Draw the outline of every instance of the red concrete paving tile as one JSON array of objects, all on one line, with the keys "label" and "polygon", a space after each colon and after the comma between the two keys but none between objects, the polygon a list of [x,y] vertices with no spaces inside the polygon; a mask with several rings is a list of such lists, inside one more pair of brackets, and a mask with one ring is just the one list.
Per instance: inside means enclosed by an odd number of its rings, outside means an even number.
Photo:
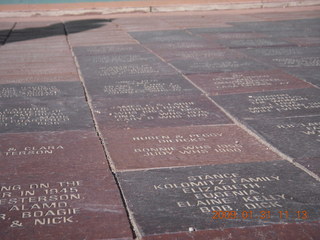
[{"label": "red concrete paving tile", "polygon": [[204,75],[188,75],[189,79],[206,92],[211,95],[230,94],[236,93],[253,92],[259,92],[277,90],[287,89],[306,88],[311,87],[311,85],[293,76],[280,71],[260,71],[255,72],[244,72],[222,73],[217,73]]},{"label": "red concrete paving tile", "polygon": [[98,123],[100,130],[104,132],[113,129],[144,128],[160,127],[179,126],[186,126],[210,124],[227,124],[232,122],[216,105],[203,96],[196,95],[185,96],[146,98],[126,99],[114,99],[110,101],[107,99],[93,102],[93,106],[95,117]]},{"label": "red concrete paving tile", "polygon": [[59,66],[55,67],[54,65],[50,65],[50,69],[47,64],[43,64],[47,66],[43,67],[40,66],[36,66],[32,68],[28,68],[27,64],[24,68],[20,68],[13,65],[11,69],[5,68],[7,69],[2,69],[0,73],[2,75],[19,75],[28,76],[39,75],[58,74],[78,74],[76,67],[74,65],[70,67],[66,66]]},{"label": "red concrete paving tile", "polygon": [[9,63],[5,63],[0,65],[0,73],[5,74],[9,73],[8,75],[13,71],[18,74],[22,72],[27,72],[27,71],[31,72],[44,71],[48,71],[57,70],[63,72],[64,72],[68,71],[72,73],[76,73],[76,66],[72,58],[67,62],[62,62],[58,61],[56,62],[52,62],[49,64],[46,62],[32,62],[34,63],[29,62],[15,63],[16,64]]},{"label": "red concrete paving tile", "polygon": [[[104,153],[98,137],[94,131],[66,131],[64,132],[43,132],[2,134],[0,142],[1,147],[0,152],[1,159],[2,159],[0,164],[2,171],[0,175],[8,174],[13,171],[16,175],[35,174],[48,174],[48,170],[52,172],[70,171],[71,168],[73,173],[81,172],[85,170],[91,170],[103,168],[107,168],[108,164],[104,157]],[[110,175],[107,171],[106,175]]]},{"label": "red concrete paving tile", "polygon": [[63,63],[61,64],[67,63],[74,62],[74,58],[73,60],[72,56],[43,56],[39,54],[35,55],[30,54],[26,55],[20,55],[18,56],[6,54],[4,55],[0,55],[0,62],[1,64],[10,63],[44,63],[42,62],[49,63]]},{"label": "red concrete paving tile", "polygon": [[[136,130],[132,129],[128,130],[108,131],[105,132],[105,139],[110,156],[116,170],[120,171],[122,170],[143,169],[165,167],[217,164],[225,164],[246,162],[269,161],[281,159],[282,158],[260,143],[253,137],[249,135],[242,129],[234,125],[224,125],[222,126],[201,126],[187,127],[165,128],[142,129]],[[118,147],[122,145],[126,147]]]},{"label": "red concrete paving tile", "polygon": [[[52,156],[29,155],[9,157],[5,159],[7,166],[14,163],[14,167],[0,175],[1,183],[1,203],[0,207],[2,220],[0,224],[2,230],[0,234],[1,239],[7,240],[12,239],[40,239],[44,236],[50,240],[67,238],[68,239],[114,239],[118,238],[127,239],[132,238],[127,216],[121,200],[118,188],[108,168],[103,164],[104,155],[100,145],[88,145],[88,141],[94,135],[83,132],[76,140],[67,144],[60,137],[67,137],[72,141],[72,134],[59,135],[60,142],[53,135],[38,135],[37,143],[31,141],[27,144],[15,141],[10,143],[15,146],[19,143],[19,147],[28,146],[53,146],[57,144],[63,145],[67,149],[54,149]],[[81,160],[75,151],[79,146],[87,158]],[[93,147],[96,153],[93,155],[85,150]],[[95,168],[88,166],[87,162],[95,163]],[[30,136],[25,139],[34,139],[34,135]],[[68,163],[67,159],[72,160],[73,164]],[[70,148],[73,144],[77,147]],[[19,179],[15,175],[19,173]],[[104,227],[107,221],[108,227]],[[44,143],[46,137],[48,142]]]}]

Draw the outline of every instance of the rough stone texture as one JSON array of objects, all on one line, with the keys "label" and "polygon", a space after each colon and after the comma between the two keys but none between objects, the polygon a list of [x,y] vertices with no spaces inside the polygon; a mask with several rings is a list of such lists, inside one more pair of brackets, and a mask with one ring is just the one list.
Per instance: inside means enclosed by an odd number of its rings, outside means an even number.
[{"label": "rough stone texture", "polygon": [[[206,230],[224,228],[258,226],[268,226],[281,223],[289,222],[303,223],[309,221],[319,221],[319,182],[291,164],[285,161],[226,165],[216,165],[197,167],[193,167],[123,172],[117,173],[126,202],[136,224],[138,232],[143,236],[172,233],[188,232],[190,227],[200,230]],[[235,211],[237,218],[233,220],[232,216],[213,219],[214,215],[213,211],[231,211]],[[297,211],[307,211],[308,219],[298,219],[302,218]],[[283,215],[283,211],[288,211],[288,219]],[[292,179],[299,181],[298,185]]]},{"label": "rough stone texture", "polygon": [[204,96],[194,95],[190,96],[163,97],[151,98],[139,98],[129,101],[126,99],[114,99],[111,101],[105,100],[98,101],[93,103],[94,113],[100,129],[103,131],[107,131],[113,129],[121,129],[140,128],[157,127],[186,126],[212,124],[224,124],[231,123],[231,121],[217,106]]},{"label": "rough stone texture", "polygon": [[166,167],[217,164],[223,164],[264,161],[278,160],[282,158],[260,143],[254,138],[238,127],[234,125],[226,125],[222,126],[203,126],[149,129],[138,129],[111,131],[106,131],[106,140],[111,158],[116,170],[140,169]]}]

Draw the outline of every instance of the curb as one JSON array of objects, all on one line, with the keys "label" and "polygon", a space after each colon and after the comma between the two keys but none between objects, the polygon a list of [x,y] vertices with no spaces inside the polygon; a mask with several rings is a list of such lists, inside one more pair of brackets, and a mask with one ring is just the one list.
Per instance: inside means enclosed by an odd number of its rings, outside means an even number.
[{"label": "curb", "polygon": [[309,0],[303,1],[299,1],[270,2],[254,2],[246,3],[248,2],[228,3],[206,4],[171,5],[163,6],[128,7],[122,7],[100,8],[85,9],[65,10],[45,10],[23,11],[0,11],[0,18],[15,17],[27,17],[50,16],[73,16],[89,14],[103,15],[106,14],[133,13],[137,12],[142,13],[152,13],[171,12],[194,11],[203,11],[226,10],[237,10],[250,9],[273,8],[300,7],[313,6],[320,6],[320,0]]}]

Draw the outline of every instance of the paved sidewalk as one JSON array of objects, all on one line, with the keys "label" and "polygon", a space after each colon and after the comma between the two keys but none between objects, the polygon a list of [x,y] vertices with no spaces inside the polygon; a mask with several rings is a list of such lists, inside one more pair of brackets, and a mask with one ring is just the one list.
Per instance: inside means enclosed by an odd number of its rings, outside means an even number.
[{"label": "paved sidewalk", "polygon": [[21,18],[4,18],[0,24],[0,181],[0,240],[40,240],[84,239],[205,240],[231,239],[238,240],[318,240],[320,235],[320,88],[320,7],[301,7],[301,8],[198,12],[149,13]]}]

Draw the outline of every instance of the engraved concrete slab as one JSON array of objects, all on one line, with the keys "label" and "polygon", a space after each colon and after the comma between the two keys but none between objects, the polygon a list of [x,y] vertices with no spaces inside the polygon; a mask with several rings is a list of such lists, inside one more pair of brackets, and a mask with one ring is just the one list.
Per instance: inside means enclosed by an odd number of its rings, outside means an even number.
[{"label": "engraved concrete slab", "polygon": [[288,46],[286,47],[277,47],[263,48],[245,49],[241,49],[242,52],[248,55],[260,58],[284,57],[305,56],[318,56],[320,53],[320,48],[318,47],[298,47]]},{"label": "engraved concrete slab", "polygon": [[173,60],[169,62],[185,74],[202,73],[228,72],[243,71],[254,71],[272,69],[272,67],[248,58],[229,58],[225,59],[197,59],[193,61],[189,59],[187,60]]},{"label": "engraved concrete slab", "polygon": [[[319,221],[319,201],[320,193],[319,189],[320,183],[304,172],[286,161],[251,163],[175,168],[140,171],[119,172],[117,175],[127,204],[140,235],[144,237],[160,234],[188,232],[190,227],[198,230],[221,229],[250,226],[269,226],[275,224],[291,222],[303,223],[310,221]],[[225,211],[226,217],[218,213],[212,211]]]},{"label": "engraved concrete slab", "polygon": [[291,38],[286,40],[294,43],[297,45],[302,46],[320,46],[320,37],[298,37],[294,38]]},{"label": "engraved concrete slab", "polygon": [[319,178],[320,176],[320,158],[319,156],[315,158],[300,159],[296,159],[293,161],[297,162],[302,165],[309,170],[314,173],[318,175]]},{"label": "engraved concrete slab", "polygon": [[178,72],[166,63],[165,63],[160,60],[153,60],[155,61],[136,62],[120,64],[109,64],[99,65],[94,67],[86,65],[81,65],[80,69],[83,76],[85,80],[92,79],[104,80],[107,79],[122,79],[126,77],[149,76],[154,76],[166,74],[175,74]]},{"label": "engraved concrete slab", "polygon": [[104,153],[99,140],[95,132],[93,131],[65,131],[63,132],[40,132],[24,133],[2,134],[0,141],[0,158],[1,156],[0,167],[2,170],[2,174],[9,173],[10,171],[14,171],[16,175],[30,174],[39,173],[46,174],[49,172],[60,172],[63,165],[65,169],[72,169],[73,173],[85,170],[99,169],[104,166],[107,167],[107,162],[104,158]]},{"label": "engraved concrete slab", "polygon": [[129,101],[126,99],[114,99],[111,101],[106,100],[93,103],[94,113],[100,129],[106,131],[113,129],[141,128],[154,127],[185,126],[211,124],[224,124],[231,123],[231,121],[219,108],[206,97],[197,95],[191,96],[162,97],[152,98],[142,98],[132,99]]},{"label": "engraved concrete slab", "polygon": [[[219,126],[202,126],[146,129],[136,129],[112,131],[107,131],[105,135],[111,160],[117,170],[139,169],[163,167],[183,166],[236,163],[277,160],[281,158],[243,130],[235,125],[221,125]],[[118,147],[122,145],[126,147]]]},{"label": "engraved concrete slab", "polygon": [[314,222],[292,223],[281,224],[277,224],[266,226],[261,226],[245,228],[231,228],[218,230],[197,230],[185,233],[160,234],[143,237],[143,240],[188,240],[201,239],[206,240],[215,239],[225,239],[250,240],[262,240],[266,239],[271,240],[279,240],[277,239],[286,240],[298,239],[305,240],[316,239],[320,232],[319,227],[320,222]]},{"label": "engraved concrete slab", "polygon": [[18,102],[2,104],[0,108],[0,133],[26,132],[45,131],[59,131],[68,130],[93,129],[93,123],[88,106],[84,99],[80,98],[69,98],[67,99],[63,99],[48,101],[44,101],[37,99],[30,101]]},{"label": "engraved concrete slab", "polygon": [[1,230],[0,237],[4,240],[19,239],[24,240],[45,238],[49,240],[62,239],[68,239],[72,240],[81,239],[132,239],[131,232],[126,213],[121,200],[118,188],[111,175],[107,173],[108,169],[105,168],[92,170],[86,170],[79,173],[73,173],[75,168],[64,169],[62,164],[59,172],[52,172],[49,168],[47,174],[40,174],[36,172],[30,175],[22,174],[17,178],[12,170],[6,175],[1,174],[1,196],[0,200],[1,218],[0,224]]},{"label": "engraved concrete slab", "polygon": [[171,42],[169,43],[147,43],[143,45],[150,49],[154,52],[161,56],[165,56],[169,54],[173,51],[173,53],[177,52],[177,54],[192,50],[201,51],[205,50],[208,51],[214,52],[218,49],[220,48],[224,48],[223,45],[219,44],[216,43],[211,40],[212,41],[207,41],[200,39],[202,40],[192,41]]},{"label": "engraved concrete slab", "polygon": [[150,53],[147,52],[145,53],[117,54],[96,55],[90,56],[81,56],[77,57],[77,61],[79,62],[81,68],[88,67],[95,67],[112,64],[121,64],[119,65],[126,64],[136,62],[140,62],[159,61],[159,58],[154,55]]},{"label": "engraved concrete slab", "polygon": [[244,39],[229,39],[217,40],[218,42],[219,43],[225,46],[232,48],[242,48],[257,47],[255,48],[262,47],[281,46],[286,46],[295,45],[294,43],[283,40],[278,39],[274,38],[248,38]]},{"label": "engraved concrete slab", "polygon": [[271,118],[281,118],[297,116],[312,116],[320,115],[320,107],[319,103],[320,97],[320,90],[315,88],[306,88],[304,89],[284,90],[280,91],[253,93],[226,95],[212,96],[211,98],[230,113],[240,119],[248,120],[252,119]]},{"label": "engraved concrete slab", "polygon": [[319,68],[315,67],[317,68],[303,68],[287,69],[286,71],[293,75],[310,83],[311,83],[316,86],[320,87],[320,73]]},{"label": "engraved concrete slab", "polygon": [[78,74],[66,73],[60,73],[56,74],[31,75],[22,75],[24,74],[16,75],[6,75],[0,74],[1,82],[4,84],[19,83],[23,83],[44,82],[69,82],[80,81],[79,76]]},{"label": "engraved concrete slab", "polygon": [[187,30],[195,34],[204,34],[208,33],[212,34],[219,33],[250,33],[253,31],[250,31],[239,28],[234,27],[230,25],[230,27],[226,27],[204,28],[191,28]]},{"label": "engraved concrete slab", "polygon": [[251,92],[259,92],[277,90],[285,89],[304,88],[311,87],[311,85],[293,76],[280,71],[258,71],[256,72],[243,72],[221,73],[192,75],[188,75],[188,78],[198,86],[211,95],[230,94],[236,93]]},{"label": "engraved concrete slab", "polygon": [[310,68],[308,67],[315,68],[319,68],[320,66],[320,57],[314,56],[301,56],[297,57],[275,57],[271,59],[270,60],[271,64],[281,68],[299,68],[297,69],[304,68]]},{"label": "engraved concrete slab", "polygon": [[192,41],[201,40],[201,38],[197,36],[192,35],[183,30],[166,30],[164,31],[154,31],[134,32],[130,32],[129,34],[134,38],[140,42],[143,43],[164,43],[177,42],[181,42]]},{"label": "engraved concrete slab", "polygon": [[265,119],[247,121],[247,124],[270,143],[284,153],[294,158],[307,158],[320,157],[320,137],[319,133],[320,127],[320,116],[306,117],[285,118],[277,119],[271,119],[263,120]]},{"label": "engraved concrete slab", "polygon": [[109,79],[102,81],[90,79],[85,79],[86,87],[89,94],[92,98],[110,98],[119,97],[123,98],[136,97],[149,97],[177,95],[194,94],[201,94],[201,91],[191,84],[190,82],[180,75],[176,74],[177,75],[165,75],[134,77],[123,79],[119,79],[115,80]]},{"label": "engraved concrete slab", "polygon": [[0,101],[3,102],[22,101],[34,99],[51,100],[67,97],[80,97],[84,98],[84,94],[82,86],[80,82],[61,82],[39,83],[15,84],[0,84]]},{"label": "engraved concrete slab", "polygon": [[126,44],[124,45],[118,45],[98,46],[93,46],[87,47],[89,46],[77,47],[73,48],[73,50],[76,56],[84,56],[99,55],[118,54],[123,53],[127,54],[132,53],[142,53],[147,51],[140,45],[138,44]]},{"label": "engraved concrete slab", "polygon": [[[187,49],[185,48],[179,49],[179,47],[173,49],[169,49],[165,48],[162,49],[163,45],[154,46],[157,48],[152,48],[152,50],[156,52],[159,55],[167,60],[171,61],[172,60],[191,60],[195,61],[200,60],[204,60],[204,59],[208,61],[213,60],[217,60],[225,58],[241,58],[246,57],[245,55],[237,51],[228,49],[212,49],[207,47],[205,48],[197,48]],[[180,47],[184,45],[181,43]]]}]

